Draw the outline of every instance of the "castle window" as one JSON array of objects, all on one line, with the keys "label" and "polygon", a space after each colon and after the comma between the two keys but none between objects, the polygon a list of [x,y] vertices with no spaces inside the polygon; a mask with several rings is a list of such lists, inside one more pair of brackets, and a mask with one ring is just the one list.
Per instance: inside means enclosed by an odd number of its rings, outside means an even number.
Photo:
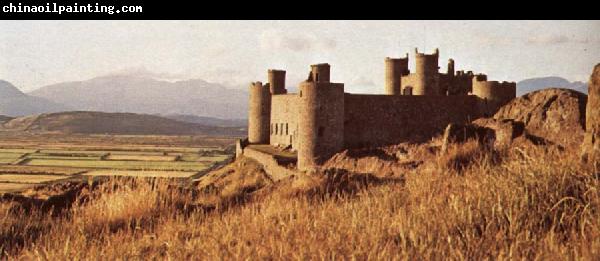
[{"label": "castle window", "polygon": [[283,135],[284,133],[284,125],[282,122],[281,124],[280,131],[281,129],[280,134]]},{"label": "castle window", "polygon": [[275,134],[278,134],[278,126],[279,125],[275,124]]},{"label": "castle window", "polygon": [[286,123],[285,126],[285,134],[288,135],[289,135],[288,132],[289,134],[288,129],[288,123]]},{"label": "castle window", "polygon": [[315,76],[315,82],[318,82],[319,80],[319,73],[316,73]]},{"label": "castle window", "polygon": [[318,130],[318,137],[323,137],[324,133],[324,127],[319,127]]}]

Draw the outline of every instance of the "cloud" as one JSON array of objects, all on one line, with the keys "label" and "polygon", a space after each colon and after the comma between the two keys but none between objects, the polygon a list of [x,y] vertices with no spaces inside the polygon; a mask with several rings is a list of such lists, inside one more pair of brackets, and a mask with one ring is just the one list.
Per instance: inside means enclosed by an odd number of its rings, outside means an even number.
[{"label": "cloud", "polygon": [[307,33],[291,34],[276,30],[266,30],[261,33],[259,40],[261,48],[269,50],[287,50],[297,52],[316,50],[330,50],[335,48],[337,44],[335,40],[327,37],[317,36],[311,33]]},{"label": "cloud", "polygon": [[570,43],[581,44],[600,43],[600,38],[592,38],[588,36],[584,38],[578,37],[572,36],[574,37],[569,37],[565,35],[551,35],[548,34],[544,35],[533,35],[526,39],[526,43],[531,44],[546,45],[550,45]]},{"label": "cloud", "polygon": [[562,34],[536,34],[538,35],[524,36],[525,37],[514,36],[502,37],[494,35],[490,35],[480,36],[477,38],[478,42],[482,45],[511,45],[517,43],[524,43],[530,45],[545,45],[576,44],[600,44],[600,38],[594,38],[590,36],[584,37],[576,37],[574,36],[570,37],[566,35]]},{"label": "cloud", "polygon": [[526,39],[526,42],[530,44],[538,44],[549,45],[566,43],[571,41],[573,40],[564,35],[533,35]]}]

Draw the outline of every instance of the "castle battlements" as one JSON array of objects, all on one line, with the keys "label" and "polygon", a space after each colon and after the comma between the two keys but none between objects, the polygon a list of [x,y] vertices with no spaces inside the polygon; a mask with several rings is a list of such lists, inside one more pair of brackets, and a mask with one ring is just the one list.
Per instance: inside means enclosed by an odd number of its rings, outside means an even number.
[{"label": "castle battlements", "polygon": [[[401,58],[385,57],[385,94],[381,95],[344,93],[344,83],[330,83],[330,63],[312,64],[307,79],[299,84],[298,93],[288,93],[285,84],[286,71],[272,69],[268,70],[268,83],[254,82],[250,85],[250,93],[248,139],[248,144],[266,144],[297,152],[297,169],[303,171],[313,171],[334,154],[346,148],[355,148],[395,144],[408,141],[425,141],[436,135],[440,134],[449,123],[464,123],[479,117],[491,115],[501,107],[516,96],[516,84],[512,82],[488,81],[486,74],[475,74],[471,71],[455,70],[454,59],[448,59],[448,71],[440,74],[438,65],[439,49],[432,54],[419,53],[415,48],[415,72],[410,72],[408,68],[409,57]],[[243,153],[243,148],[239,148],[238,153]]]}]

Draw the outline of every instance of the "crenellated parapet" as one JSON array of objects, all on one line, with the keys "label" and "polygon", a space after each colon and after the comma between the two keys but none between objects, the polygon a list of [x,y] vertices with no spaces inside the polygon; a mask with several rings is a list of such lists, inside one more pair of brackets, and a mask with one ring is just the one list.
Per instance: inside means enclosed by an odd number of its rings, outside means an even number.
[{"label": "crenellated parapet", "polygon": [[275,95],[278,94],[283,94],[287,93],[286,86],[285,88],[286,71],[284,70],[269,69],[268,72],[268,79],[270,87],[270,92]]},{"label": "crenellated parapet", "polygon": [[438,62],[439,58],[439,50],[436,48],[433,54],[418,53],[418,49],[415,48],[415,70],[414,74],[415,80],[413,88],[413,95],[440,95],[439,84],[438,85],[439,75],[439,66]]},{"label": "crenellated parapet", "polygon": [[408,61],[409,63],[408,52],[405,58],[395,58],[385,57],[385,95],[402,95],[401,90],[401,82],[402,76],[406,76],[410,73]]},{"label": "crenellated parapet", "polygon": [[[449,123],[465,123],[482,116],[491,116],[501,107],[516,97],[516,82],[489,81],[486,74],[476,74],[471,71],[456,70],[454,60],[449,58],[446,71],[440,73],[438,63],[440,50],[436,49],[432,54],[419,53],[415,48],[415,72],[409,71],[409,61],[408,54],[403,58],[385,58],[385,95],[361,94],[344,93],[344,84],[330,82],[331,67],[328,63],[312,64],[306,80],[298,84],[298,93],[287,93],[286,84],[286,70],[268,70],[268,83],[254,82],[249,86],[249,111],[248,142],[239,141],[238,155],[245,154],[245,147],[269,147],[255,144],[268,144],[275,153],[283,152],[297,156],[296,161],[286,161],[285,169],[294,166],[301,171],[315,172],[333,155],[345,149],[394,144],[405,142],[419,142],[429,140],[436,135],[440,134]],[[256,159],[269,166],[278,162],[265,162],[262,156],[253,155]]]},{"label": "crenellated parapet", "polygon": [[249,104],[248,127],[248,141],[252,144],[269,144],[271,104],[271,94],[269,84],[263,84],[259,81],[250,84],[249,91]]},{"label": "crenellated parapet", "polygon": [[[300,146],[298,149],[298,169],[304,171],[312,171],[330,157],[344,148],[344,84],[321,81],[308,81],[301,82],[299,88],[299,100],[298,137]],[[319,65],[311,65],[312,71],[315,74],[315,68],[319,68]],[[314,79],[324,79],[319,77]]]},{"label": "crenellated parapet", "polygon": [[488,81],[486,75],[476,75],[473,79],[472,85],[473,91],[471,92],[481,100],[479,109],[483,116],[491,116],[501,107],[506,104],[511,100],[516,97],[516,82],[510,82]]},{"label": "crenellated parapet", "polygon": [[327,63],[320,63],[322,64],[317,64],[311,65],[311,71],[307,80],[307,81],[318,82],[329,82],[330,80],[330,65]]}]

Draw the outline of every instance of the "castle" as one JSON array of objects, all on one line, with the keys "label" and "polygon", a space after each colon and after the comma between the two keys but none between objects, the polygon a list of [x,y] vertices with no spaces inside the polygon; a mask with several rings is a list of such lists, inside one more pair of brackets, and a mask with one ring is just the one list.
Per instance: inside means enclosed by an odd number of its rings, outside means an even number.
[{"label": "castle", "polygon": [[493,115],[500,107],[516,97],[516,83],[510,82],[488,81],[486,75],[454,70],[454,61],[450,58],[446,73],[439,73],[439,52],[437,48],[433,54],[420,53],[415,49],[415,71],[411,73],[408,67],[408,54],[403,58],[385,58],[385,94],[381,95],[344,93],[344,83],[330,83],[330,64],[313,64],[307,79],[300,83],[298,93],[288,93],[285,84],[285,70],[268,70],[268,83],[254,82],[250,85],[248,140],[238,142],[237,154],[242,154],[246,146],[265,144],[286,149],[297,155],[297,169],[301,171],[312,171],[334,154],[348,148],[357,148],[395,144],[408,141],[425,141],[436,135],[440,134],[449,123],[464,123],[480,117]]}]

